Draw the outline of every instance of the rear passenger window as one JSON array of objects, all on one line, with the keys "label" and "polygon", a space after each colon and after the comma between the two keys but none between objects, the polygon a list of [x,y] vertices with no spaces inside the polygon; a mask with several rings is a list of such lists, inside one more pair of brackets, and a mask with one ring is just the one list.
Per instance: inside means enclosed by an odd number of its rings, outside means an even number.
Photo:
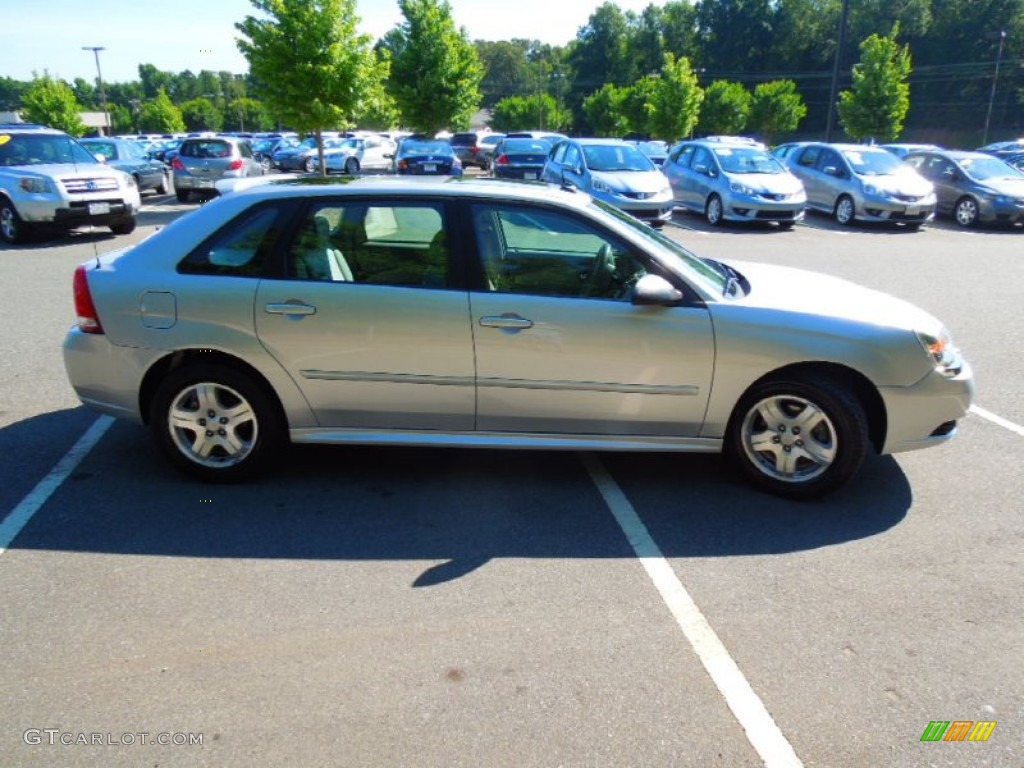
[{"label": "rear passenger window", "polygon": [[445,234],[443,205],[432,203],[398,202],[392,203],[332,202],[315,206],[308,214],[289,250],[287,275],[292,279],[435,288],[446,288],[449,284],[449,249]]},{"label": "rear passenger window", "polygon": [[224,227],[214,236],[188,255],[178,266],[178,272],[185,274],[203,274],[254,277],[261,277],[266,255],[271,252],[280,233],[282,214],[276,206],[265,206],[253,211],[248,211]]}]

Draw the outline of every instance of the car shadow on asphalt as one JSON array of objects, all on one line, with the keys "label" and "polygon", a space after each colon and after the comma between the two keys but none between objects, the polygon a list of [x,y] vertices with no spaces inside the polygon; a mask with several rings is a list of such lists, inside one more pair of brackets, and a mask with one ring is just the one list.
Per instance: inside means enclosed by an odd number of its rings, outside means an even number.
[{"label": "car shadow on asphalt", "polygon": [[[466,576],[495,558],[630,558],[634,553],[576,453],[562,452],[319,446],[297,446],[282,452],[276,467],[255,482],[232,485],[206,485],[177,473],[162,459],[143,428],[118,421],[10,546],[15,549],[208,558],[380,561],[408,560],[435,561],[410,586],[435,586]],[[892,458],[871,458],[853,484],[823,501],[797,503],[764,494],[743,485],[718,455],[596,453],[651,531],[666,558],[698,558],[779,554],[835,545],[880,534],[898,524],[911,508],[912,492],[901,467]],[[77,412],[68,411],[34,417],[0,430],[2,441],[17,446],[19,437]]]}]

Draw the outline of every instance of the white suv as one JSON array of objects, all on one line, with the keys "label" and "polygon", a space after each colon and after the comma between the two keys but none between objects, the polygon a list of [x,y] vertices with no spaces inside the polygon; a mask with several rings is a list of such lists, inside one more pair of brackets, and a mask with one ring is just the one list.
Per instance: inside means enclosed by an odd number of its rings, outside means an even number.
[{"label": "white suv", "polygon": [[136,183],[130,175],[106,166],[66,133],[39,126],[23,124],[0,124],[0,239],[9,243],[21,243],[34,228],[68,229],[89,225],[107,226],[116,234],[127,234],[135,229],[141,199]]}]

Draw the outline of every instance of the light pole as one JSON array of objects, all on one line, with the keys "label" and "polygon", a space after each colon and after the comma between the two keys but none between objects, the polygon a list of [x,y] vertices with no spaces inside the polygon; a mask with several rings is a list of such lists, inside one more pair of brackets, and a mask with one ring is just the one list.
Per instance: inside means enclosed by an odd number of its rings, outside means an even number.
[{"label": "light pole", "polygon": [[982,146],[988,145],[988,140],[991,117],[995,97],[1001,59],[1003,51],[1004,42],[1007,34],[1005,30],[1001,30],[999,34],[999,43],[992,86],[986,116]]},{"label": "light pole", "polygon": [[847,24],[849,12],[849,0],[843,0],[840,17],[837,44],[835,55],[833,72],[830,90],[826,127],[825,142],[831,142],[837,97],[841,55],[845,44]]},{"label": "light pole", "polygon": [[99,58],[99,52],[106,49],[105,47],[97,46],[83,46],[81,50],[91,50],[94,54],[97,70],[100,93],[105,118],[106,130],[106,135],[110,135],[110,118],[106,99]]}]

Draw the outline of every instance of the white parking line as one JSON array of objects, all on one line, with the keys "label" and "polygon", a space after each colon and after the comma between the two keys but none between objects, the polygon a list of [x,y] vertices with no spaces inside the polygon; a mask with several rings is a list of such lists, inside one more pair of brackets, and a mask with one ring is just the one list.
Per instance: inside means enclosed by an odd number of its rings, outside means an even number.
[{"label": "white parking line", "polygon": [[0,524],[0,556],[6,551],[9,545],[42,506],[59,487],[101,438],[114,421],[112,417],[101,415],[96,420],[75,444],[43,479],[35,486]]},{"label": "white parking line", "polygon": [[978,416],[1015,433],[1024,437],[1024,427],[1001,417],[976,405],[970,405],[970,412]]},{"label": "white parking line", "polygon": [[677,577],[625,495],[594,454],[581,454],[581,460],[640,561],[698,657],[763,762],[765,768],[802,768],[803,764],[711,626]]}]

